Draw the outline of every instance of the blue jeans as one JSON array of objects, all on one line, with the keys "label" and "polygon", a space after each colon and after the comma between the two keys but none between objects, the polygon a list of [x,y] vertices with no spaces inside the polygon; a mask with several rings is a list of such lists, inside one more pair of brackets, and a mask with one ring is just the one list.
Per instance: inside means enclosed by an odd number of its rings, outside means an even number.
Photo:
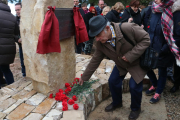
[{"label": "blue jeans", "polygon": [[156,93],[161,94],[162,93],[166,83],[167,71],[167,67],[162,68],[164,67],[159,67],[158,70],[158,74],[159,76],[158,81],[155,74],[153,70],[148,71],[147,75],[150,79],[150,81],[151,81],[153,86],[156,87],[157,87],[156,92]]},{"label": "blue jeans", "polygon": [[[3,78],[3,75],[5,76],[5,79],[7,83],[9,85],[9,84],[12,84],[14,82],[14,78],[13,75],[9,67],[9,65],[0,65],[0,69],[2,73],[0,75],[0,78]],[[2,74],[3,73],[3,74]],[[1,86],[1,85],[0,85]]]},{"label": "blue jeans", "polygon": [[23,46],[19,45],[19,52],[21,65],[22,68],[21,69],[23,77],[27,76],[26,75],[25,69],[24,60],[23,54],[22,47]]},{"label": "blue jeans", "polygon": [[[122,81],[124,80],[125,76],[126,75],[122,76],[119,75],[119,71],[116,66],[115,66],[110,76],[109,81],[109,87],[112,95],[113,105],[115,106],[121,103],[122,103]],[[142,94],[143,86],[143,82],[140,82],[138,85],[135,81],[131,76],[129,83],[130,90],[131,96],[131,110],[133,111],[137,111],[141,106]]]}]

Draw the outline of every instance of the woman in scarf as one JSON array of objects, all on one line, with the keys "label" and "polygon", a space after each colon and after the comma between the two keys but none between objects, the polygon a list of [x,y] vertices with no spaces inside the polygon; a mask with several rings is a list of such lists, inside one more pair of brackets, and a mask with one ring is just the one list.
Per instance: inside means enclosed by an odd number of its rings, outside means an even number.
[{"label": "woman in scarf", "polygon": [[[87,33],[89,30],[89,21],[92,17],[97,15],[97,14],[96,10],[94,6],[91,6],[89,9],[89,13],[85,14],[84,19],[85,25],[86,23]],[[85,42],[83,43],[85,43],[84,52],[86,55],[90,55],[92,49],[94,37],[90,37],[89,35],[89,40]]]},{"label": "woman in scarf", "polygon": [[148,31],[150,36],[151,42],[151,47],[152,47],[157,51],[159,52],[158,65],[157,63],[158,73],[158,80],[152,69],[147,74],[150,79],[152,83],[152,85],[149,90],[146,91],[146,95],[153,95],[155,92],[155,95],[150,99],[150,103],[156,103],[160,100],[161,94],[162,93],[165,86],[167,75],[167,67],[168,67],[172,66],[174,59],[173,52],[176,57],[177,47],[173,45],[175,43],[173,38],[172,35],[173,31],[171,27],[173,24],[172,10],[173,0],[162,0],[164,1],[159,0],[155,0],[152,5],[152,14],[151,12],[149,23],[150,27]]}]

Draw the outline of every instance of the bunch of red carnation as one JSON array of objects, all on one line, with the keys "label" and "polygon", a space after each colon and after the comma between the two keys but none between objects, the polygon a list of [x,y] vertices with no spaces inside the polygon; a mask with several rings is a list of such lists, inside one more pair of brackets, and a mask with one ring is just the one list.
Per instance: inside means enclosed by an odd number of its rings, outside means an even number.
[{"label": "bunch of red carnation", "polygon": [[75,83],[76,85],[78,81],[79,83],[79,78],[75,78],[73,84],[72,85],[68,83],[65,83],[66,90],[65,88],[64,92],[62,89],[59,89],[59,93],[58,91],[55,95],[51,94],[50,93],[49,98],[55,98],[56,101],[62,101],[62,106],[63,106],[62,110],[64,111],[68,110],[68,104],[71,105],[73,105],[73,107],[76,111],[79,107],[78,104],[75,104],[75,101],[77,101],[77,97],[74,95],[71,100],[67,95],[71,92],[71,89]]}]

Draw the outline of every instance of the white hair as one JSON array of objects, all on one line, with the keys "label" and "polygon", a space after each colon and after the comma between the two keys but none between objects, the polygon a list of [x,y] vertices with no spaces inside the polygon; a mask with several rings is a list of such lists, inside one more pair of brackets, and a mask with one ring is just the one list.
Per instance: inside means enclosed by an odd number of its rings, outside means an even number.
[{"label": "white hair", "polygon": [[112,24],[108,21],[105,28],[104,27],[104,32],[107,33],[106,27],[111,25]]}]

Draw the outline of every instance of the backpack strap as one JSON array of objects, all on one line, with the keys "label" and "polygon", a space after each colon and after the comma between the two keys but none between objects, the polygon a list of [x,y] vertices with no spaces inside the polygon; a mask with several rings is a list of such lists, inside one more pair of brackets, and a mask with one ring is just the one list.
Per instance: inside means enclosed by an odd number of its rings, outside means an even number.
[{"label": "backpack strap", "polygon": [[126,34],[125,35],[121,27],[122,23],[120,23],[119,26],[124,38],[125,38],[125,40],[131,44],[133,46],[135,46],[135,44],[128,38]]}]

